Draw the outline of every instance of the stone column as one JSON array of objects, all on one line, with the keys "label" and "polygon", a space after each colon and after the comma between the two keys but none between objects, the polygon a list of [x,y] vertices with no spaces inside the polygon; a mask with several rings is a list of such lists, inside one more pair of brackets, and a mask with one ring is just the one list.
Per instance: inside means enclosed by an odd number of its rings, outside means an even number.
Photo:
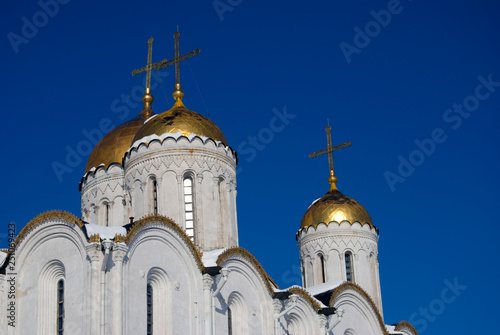
[{"label": "stone column", "polygon": [[214,282],[212,277],[208,274],[204,274],[203,277],[204,304],[204,330],[205,328],[204,335],[212,335],[212,325],[213,321],[212,298],[211,290]]},{"label": "stone column", "polygon": [[326,326],[327,322],[327,318],[325,315],[321,314],[317,314],[319,327],[319,334],[326,334],[326,330],[327,330]]},{"label": "stone column", "polygon": [[90,282],[90,334],[99,334],[99,327],[100,297],[99,293],[100,291],[99,287],[100,261],[102,255],[99,235],[92,235],[90,238],[90,244],[85,247],[87,253],[87,257],[90,261],[91,265]]},{"label": "stone column", "polygon": [[281,311],[283,308],[283,303],[278,299],[273,299],[273,309],[274,313],[273,317],[274,329],[274,334],[277,335],[281,334],[280,323],[279,318],[277,318],[281,312]]},{"label": "stone column", "polygon": [[[123,292],[123,260],[128,250],[128,246],[123,243],[115,243],[113,249],[113,255],[112,253],[113,262],[115,263],[113,277],[113,291],[112,295],[113,303],[113,317],[112,324],[113,334],[120,335],[123,333],[123,304],[122,300]],[[115,236],[115,242],[117,239]]]},{"label": "stone column", "polygon": [[111,201],[108,202],[108,221],[107,225],[111,227],[112,226],[120,226],[120,223],[116,224],[115,224],[114,220],[114,216],[115,202],[111,200]]},{"label": "stone column", "polygon": [[219,177],[213,177],[213,183],[212,190],[213,198],[214,218],[214,227],[211,228],[215,230],[215,240],[210,242],[209,248],[214,249],[221,248],[224,244],[224,229],[222,221],[221,205],[220,192],[219,181],[220,181]]},{"label": "stone column", "polygon": [[179,211],[177,215],[178,219],[178,220],[173,219],[185,230],[184,208],[184,201],[183,176],[181,175],[176,175],[178,186],[178,191]]},{"label": "stone column", "polygon": [[195,240],[196,245],[202,250],[203,250],[205,243],[204,236],[203,215],[202,186],[203,178],[203,174],[197,174],[195,179],[193,182],[195,183],[194,188],[194,209],[193,207],[194,212]]},{"label": "stone column", "polygon": [[164,206],[162,202],[163,200],[162,178],[160,177],[156,177],[157,201],[157,214],[160,215],[168,216],[166,212],[166,206]]},{"label": "stone column", "polygon": [[228,185],[229,187],[229,199],[230,197],[229,206],[230,215],[231,235],[232,233],[231,238],[230,244],[235,246],[239,246],[238,235],[237,215],[236,198],[236,183],[234,179],[231,179]]}]

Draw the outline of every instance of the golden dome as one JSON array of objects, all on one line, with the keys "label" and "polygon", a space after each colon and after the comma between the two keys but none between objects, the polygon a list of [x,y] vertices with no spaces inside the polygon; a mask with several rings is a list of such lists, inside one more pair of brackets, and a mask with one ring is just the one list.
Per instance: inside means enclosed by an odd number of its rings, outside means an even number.
[{"label": "golden dome", "polygon": [[105,168],[108,168],[111,163],[115,163],[122,164],[122,159],[125,153],[130,147],[132,140],[139,129],[144,125],[144,121],[154,115],[150,105],[152,103],[153,97],[146,93],[143,98],[145,105],[141,113],[131,120],[117,127],[103,137],[95,147],[91,153],[86,166],[85,173],[89,172],[94,167],[96,168],[103,163]]},{"label": "golden dome", "polygon": [[304,215],[301,222],[301,228],[305,228],[312,225],[316,226],[322,222],[327,224],[332,221],[341,222],[346,220],[352,223],[357,221],[362,224],[367,223],[373,226],[372,220],[369,214],[364,207],[355,200],[342,194],[336,187],[332,187],[326,195],[319,199],[310,206]]},{"label": "golden dome", "polygon": [[[185,136],[192,134],[194,134],[207,137],[213,140],[222,142],[226,146],[228,146],[227,140],[221,130],[209,119],[197,113],[186,108],[183,104],[181,98],[177,97],[176,101],[171,109],[156,116],[145,124],[136,134],[131,144],[147,136],[155,134],[159,136],[166,133],[175,133],[180,132]],[[174,93],[174,98],[176,97]]]}]

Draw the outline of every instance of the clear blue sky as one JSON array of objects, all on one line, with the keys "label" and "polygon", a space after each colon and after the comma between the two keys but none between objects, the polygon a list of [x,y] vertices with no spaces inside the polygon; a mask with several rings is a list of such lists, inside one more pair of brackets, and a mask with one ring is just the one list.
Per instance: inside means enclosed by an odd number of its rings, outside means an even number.
[{"label": "clear blue sky", "polygon": [[[86,132],[99,129],[102,120],[110,119],[114,127],[140,113],[141,104],[131,108],[120,97],[130,94],[129,105],[133,106],[142,93],[143,76],[131,77],[131,70],[146,65],[148,37],[154,36],[153,61],[174,57],[173,34],[179,25],[181,54],[200,47],[201,54],[180,66],[186,107],[210,117],[220,127],[240,158],[237,199],[240,245],[252,252],[282,288],[299,282],[299,261],[295,238],[302,216],[311,202],[327,191],[328,162],[325,156],[309,160],[308,153],[326,148],[326,119],[333,126],[333,144],[352,141],[352,146],[333,155],[340,190],[366,206],[380,232],[379,249],[380,272],[385,321],[389,324],[411,317],[421,334],[466,334],[490,332],[500,294],[496,280],[500,274],[497,252],[498,226],[499,150],[500,65],[499,20],[500,6],[492,1],[336,1],[250,1],[246,0],[194,1],[122,1],[88,2],[59,0],[65,4],[44,6],[34,1],[0,3],[2,74],[2,206],[4,215],[0,223],[0,246],[6,247],[7,223],[17,222],[18,231],[31,219],[45,210],[64,209],[80,216],[79,184],[88,155]],[[172,106],[173,74],[170,68],[153,90],[155,112],[163,112]],[[288,119],[269,130],[276,111],[282,114],[286,108]],[[56,175],[53,164],[66,165],[67,171]],[[72,161],[67,161],[68,150],[76,152]],[[448,282],[456,288],[444,292]]]}]

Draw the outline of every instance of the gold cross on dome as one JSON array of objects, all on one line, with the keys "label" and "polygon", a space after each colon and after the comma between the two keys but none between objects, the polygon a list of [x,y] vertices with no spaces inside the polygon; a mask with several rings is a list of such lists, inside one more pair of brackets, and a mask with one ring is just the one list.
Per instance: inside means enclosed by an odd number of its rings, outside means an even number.
[{"label": "gold cross on dome", "polygon": [[163,60],[163,61],[152,64],[152,48],[153,40],[155,40],[151,37],[148,41],[148,57],[147,64],[146,66],[139,69],[136,69],[132,71],[132,76],[134,76],[140,73],[144,72],[148,73],[146,75],[146,93],[150,92],[151,70],[155,67],[160,63],[166,61],[166,59]]},{"label": "gold cross on dome", "polygon": [[[200,53],[200,49],[196,49],[192,51],[181,56],[179,56],[179,41],[180,33],[176,32],[174,35],[175,45],[175,55],[174,59],[168,60],[164,60],[155,64],[155,70],[158,71],[162,69],[171,65],[175,64],[176,87],[177,90],[177,85],[181,86],[180,85],[180,61],[184,60],[197,55]],[[180,86],[179,89],[180,91]]]},{"label": "gold cross on dome", "polygon": [[312,158],[328,153],[330,173],[328,180],[331,185],[331,190],[337,189],[335,185],[338,179],[335,175],[334,171],[333,160],[333,151],[334,151],[351,146],[351,142],[349,141],[345,142],[345,143],[334,146],[332,146],[331,135],[331,127],[328,125],[326,128],[328,146],[327,148],[310,154],[308,158]]}]

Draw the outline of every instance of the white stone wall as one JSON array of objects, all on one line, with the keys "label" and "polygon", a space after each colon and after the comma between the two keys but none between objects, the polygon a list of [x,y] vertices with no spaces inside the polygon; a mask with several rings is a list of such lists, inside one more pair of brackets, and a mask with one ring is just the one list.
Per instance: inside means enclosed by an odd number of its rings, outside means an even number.
[{"label": "white stone wall", "polygon": [[322,268],[319,255],[323,257],[326,282],[333,281],[347,281],[345,261],[345,253],[350,252],[352,256],[353,277],[351,281],[362,287],[372,298],[382,313],[382,309],[378,265],[378,234],[375,229],[366,224],[362,226],[357,221],[351,225],[347,220],[341,223],[331,222],[328,226],[322,222],[316,228],[312,226],[298,232],[298,244],[302,266],[304,270],[304,287],[309,287],[323,283]]},{"label": "white stone wall", "polygon": [[[227,335],[227,327],[228,321],[227,308],[231,307],[233,319],[233,334],[244,335],[253,335],[272,334],[274,321],[273,302],[261,277],[248,260],[240,256],[233,256],[223,264],[224,268],[229,270],[228,278],[227,282],[215,299],[215,321],[217,326],[215,334]],[[216,277],[216,287],[220,282],[221,274]],[[237,325],[242,325],[239,329]]]},{"label": "white stone wall", "polygon": [[[180,235],[173,226],[152,220],[137,231],[128,245],[107,240],[89,243],[83,229],[72,222],[53,218],[39,223],[26,232],[16,248],[16,263],[19,270],[16,284],[17,328],[9,327],[3,322],[0,334],[54,334],[57,317],[56,290],[58,279],[64,279],[64,327],[66,333],[74,335],[89,334],[132,335],[145,333],[147,322],[147,283],[153,285],[153,334],[228,334],[228,307],[232,309],[233,334],[324,334],[328,318],[318,314],[304,296],[298,296],[295,303],[290,297],[284,301],[273,299],[267,284],[267,276],[253,258],[242,253],[235,252],[221,264],[222,269],[229,271],[227,281],[212,302],[212,295],[222,283],[222,275],[203,275],[190,242]],[[368,300],[355,289],[346,289],[334,300],[334,307],[345,310],[343,319],[330,334],[381,334],[376,312]],[[371,232],[355,224],[349,228],[342,224],[339,228],[348,231],[354,229],[362,246]],[[301,242],[315,245],[319,237],[309,231]],[[0,276],[0,288],[6,287],[7,276]],[[354,242],[353,251],[360,255],[366,248],[358,250]],[[0,309],[0,317],[5,318],[6,309]],[[4,288],[1,300],[5,304],[6,300]],[[106,248],[109,260],[104,264]],[[328,230],[326,226],[317,232]]]},{"label": "white stone wall", "polygon": [[236,210],[236,158],[231,150],[208,139],[203,140],[195,136],[190,139],[181,136],[177,139],[169,136],[161,142],[156,140],[133,149],[125,157],[125,188],[131,199],[131,215],[138,219],[148,214],[153,214],[152,180],[156,180],[158,193],[158,214],[171,218],[185,230],[184,193],[183,182],[184,178],[189,177],[193,180],[195,243],[201,250],[211,250],[238,245]]},{"label": "white stone wall", "polygon": [[[341,293],[334,303],[335,308],[343,310],[343,315],[341,320],[328,335],[382,335],[383,333],[376,313],[370,304],[359,293],[352,290],[346,290],[345,292]],[[329,322],[335,321],[336,315],[331,315]]]},{"label": "white stone wall", "polygon": [[[4,334],[33,334],[56,333],[57,309],[57,283],[60,279],[64,279],[65,309],[65,328],[67,332],[75,335],[84,334],[89,334],[89,325],[88,320],[90,308],[90,302],[88,294],[90,290],[89,283],[90,267],[85,250],[85,237],[79,228],[62,220],[51,220],[37,226],[30,234],[23,239],[21,248],[17,248],[15,253],[17,274],[16,283],[16,328],[8,327],[8,332],[0,332]],[[5,317],[2,307],[1,317]]]},{"label": "white stone wall", "polygon": [[[185,241],[180,238],[172,229],[159,224],[152,224],[144,228],[134,239],[127,251],[123,267],[124,296],[123,309],[125,334],[144,334],[146,330],[146,287],[149,282],[153,288],[153,302],[154,334],[201,334],[204,302],[203,298],[202,275]],[[116,268],[114,272],[122,270]]]}]

